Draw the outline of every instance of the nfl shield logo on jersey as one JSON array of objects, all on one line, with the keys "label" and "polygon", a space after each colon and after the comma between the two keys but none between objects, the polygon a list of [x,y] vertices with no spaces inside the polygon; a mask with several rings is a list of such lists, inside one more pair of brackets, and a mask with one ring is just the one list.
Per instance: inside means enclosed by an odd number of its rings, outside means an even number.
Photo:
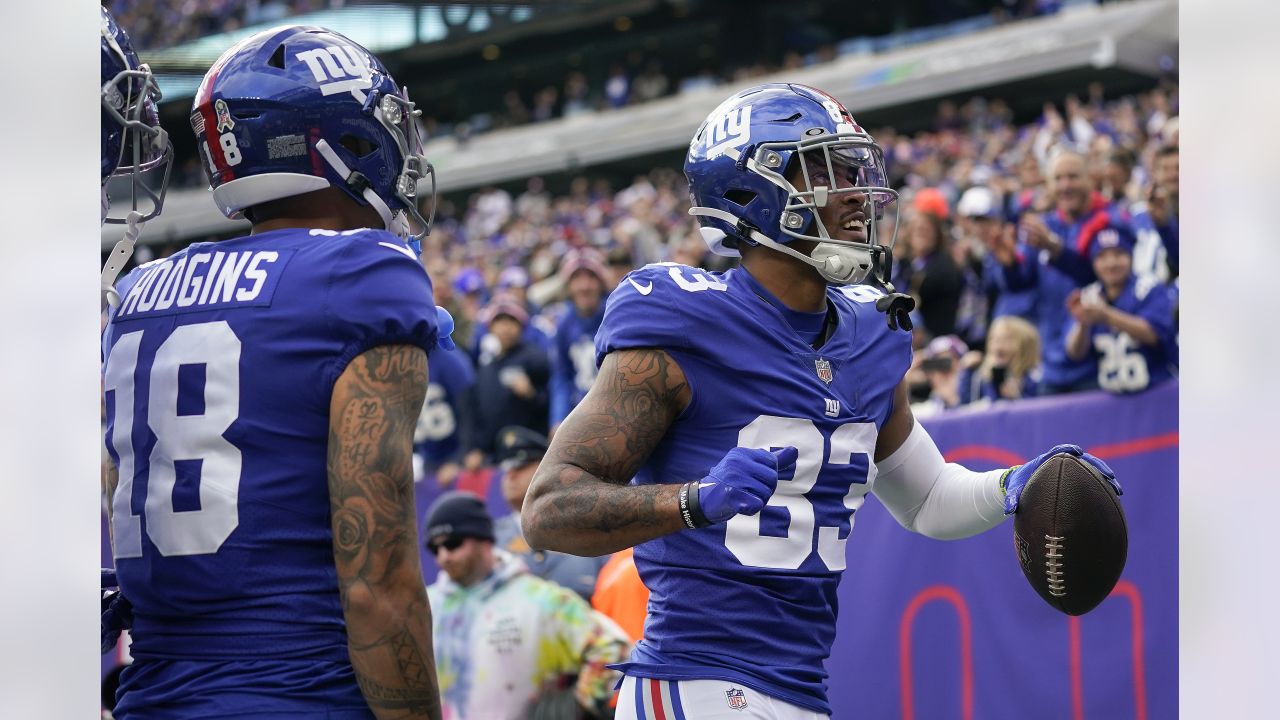
[{"label": "nfl shield logo on jersey", "polygon": [[825,383],[830,384],[833,380],[833,375],[832,366],[830,362],[824,359],[819,358],[815,362],[817,377]]},{"label": "nfl shield logo on jersey", "polygon": [[729,707],[733,709],[743,709],[747,707],[747,702],[744,691],[741,689],[733,688],[725,691]]}]

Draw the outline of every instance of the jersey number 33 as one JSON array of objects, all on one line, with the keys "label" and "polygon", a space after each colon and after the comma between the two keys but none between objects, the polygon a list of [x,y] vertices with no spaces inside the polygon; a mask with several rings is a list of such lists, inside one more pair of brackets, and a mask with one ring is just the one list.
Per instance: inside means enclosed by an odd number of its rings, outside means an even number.
[{"label": "jersey number 33", "polygon": [[[877,436],[876,426],[868,421],[842,424],[830,434],[829,445],[822,431],[809,419],[762,415],[740,430],[738,446],[765,449],[792,446],[799,452],[792,479],[780,479],[767,507],[786,508],[790,517],[785,536],[778,537],[762,534],[761,521],[767,509],[753,515],[736,515],[727,522],[725,542],[727,548],[743,565],[777,569],[798,569],[814,553],[816,532],[816,552],[828,570],[839,571],[846,569],[845,548],[848,536],[840,538],[840,525],[847,521],[852,532],[852,515],[862,504],[876,472],[872,457]],[[852,476],[840,507],[819,507],[806,496],[823,476],[832,482]],[[866,475],[851,464],[857,455],[865,456]],[[818,525],[819,520],[832,521],[833,525]]]}]

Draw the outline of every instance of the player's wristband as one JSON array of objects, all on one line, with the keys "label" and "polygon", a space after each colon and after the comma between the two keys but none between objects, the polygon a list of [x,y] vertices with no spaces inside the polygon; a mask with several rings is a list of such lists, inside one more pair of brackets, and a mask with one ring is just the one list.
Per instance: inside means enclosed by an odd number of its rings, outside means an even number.
[{"label": "player's wristband", "polygon": [[699,493],[700,481],[693,481],[681,486],[678,495],[678,502],[682,519],[688,529],[697,529],[708,526],[711,524],[701,510],[699,500]]}]

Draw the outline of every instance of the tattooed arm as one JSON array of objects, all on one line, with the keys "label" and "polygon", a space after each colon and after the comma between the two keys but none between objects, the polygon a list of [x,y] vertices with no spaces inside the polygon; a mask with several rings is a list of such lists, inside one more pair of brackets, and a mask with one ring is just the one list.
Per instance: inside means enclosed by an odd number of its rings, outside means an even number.
[{"label": "tattooed arm", "polygon": [[589,393],[560,426],[532,481],[521,516],[523,535],[532,547],[589,556],[604,555],[686,528],[678,504],[679,484],[632,486],[628,483],[690,400],[690,392],[683,372],[669,354],[661,350],[645,348],[619,351],[607,355]]},{"label": "tattooed arm", "polygon": [[335,562],[348,636],[349,652],[357,683],[378,720],[440,718],[441,713],[431,637],[431,613],[420,568],[412,472],[412,436],[428,383],[427,355],[419,348],[403,345],[373,347],[352,361],[335,384],[331,400],[328,476]]}]

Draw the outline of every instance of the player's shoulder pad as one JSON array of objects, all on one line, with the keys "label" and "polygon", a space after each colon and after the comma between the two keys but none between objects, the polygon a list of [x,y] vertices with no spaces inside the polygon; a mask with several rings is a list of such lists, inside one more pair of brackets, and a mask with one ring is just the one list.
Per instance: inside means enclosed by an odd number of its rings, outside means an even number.
[{"label": "player's shoulder pad", "polygon": [[905,372],[910,363],[912,352],[912,332],[890,328],[887,314],[876,307],[876,301],[885,296],[887,292],[875,286],[862,284],[838,287],[829,296],[836,305],[842,321],[852,316],[854,327],[854,343],[860,346],[874,348],[875,355],[881,358],[893,368],[893,373]]},{"label": "player's shoulder pad", "polygon": [[708,306],[727,291],[728,287],[719,274],[675,263],[655,263],[637,269],[625,276],[607,300],[604,318],[596,337],[598,363],[608,352],[633,347],[685,348],[690,346],[692,328],[697,326],[709,310]]},{"label": "player's shoulder pad", "polygon": [[633,271],[623,278],[611,296],[630,297],[647,298],[650,304],[674,305],[676,310],[686,311],[701,298],[711,299],[717,293],[724,293],[728,288],[719,273],[671,262],[648,264]]},{"label": "player's shoulder pad", "polygon": [[419,294],[423,286],[429,289],[431,285],[426,270],[417,254],[398,236],[381,229],[360,228],[341,232],[317,229],[307,231],[313,238],[331,245],[332,250],[333,274],[337,285],[350,284],[366,285],[370,283],[389,282],[414,288],[411,292]]},{"label": "player's shoulder pad", "polygon": [[894,338],[902,337],[910,341],[911,333],[893,329],[889,327],[886,314],[876,307],[876,302],[887,294],[883,289],[871,285],[855,284],[835,288],[834,296],[843,310],[855,316],[861,333],[870,333],[877,336],[884,335]]},{"label": "player's shoulder pad", "polygon": [[340,232],[313,229],[308,231],[316,242],[326,244],[315,261],[329,263],[329,277],[324,305],[353,347],[369,347],[372,343],[389,338],[413,343],[428,351],[436,343],[437,325],[432,284],[419,258],[398,236],[382,230],[362,229]]},{"label": "player's shoulder pad", "polygon": [[321,229],[310,229],[306,232],[312,237],[323,242],[327,241],[342,249],[349,259],[366,258],[373,262],[384,257],[392,260],[403,259],[421,267],[420,258],[407,244],[403,239],[385,230],[369,228],[359,228],[354,230],[340,231]]}]

